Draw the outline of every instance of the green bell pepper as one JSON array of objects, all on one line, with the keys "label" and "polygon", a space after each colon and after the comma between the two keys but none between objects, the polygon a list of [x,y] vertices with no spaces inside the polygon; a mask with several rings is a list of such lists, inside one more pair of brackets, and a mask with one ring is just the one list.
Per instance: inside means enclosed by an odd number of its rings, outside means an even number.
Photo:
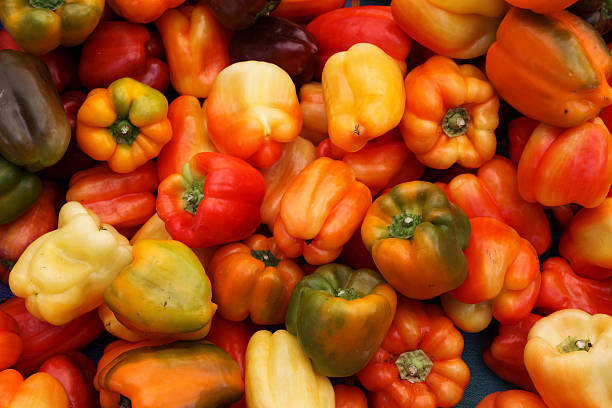
[{"label": "green bell pepper", "polygon": [[38,198],[42,191],[42,184],[39,178],[35,175],[17,167],[0,156],[0,225],[5,224],[17,218],[29,208]]}]

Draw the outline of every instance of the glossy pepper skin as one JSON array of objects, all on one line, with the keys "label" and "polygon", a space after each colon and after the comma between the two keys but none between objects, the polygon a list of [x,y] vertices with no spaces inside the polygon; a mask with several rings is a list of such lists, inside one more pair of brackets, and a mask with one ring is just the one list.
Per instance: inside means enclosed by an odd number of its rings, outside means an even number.
[{"label": "glossy pepper skin", "polygon": [[405,96],[403,77],[400,69],[395,60],[374,44],[359,43],[351,46],[348,50],[339,52],[330,57],[323,68],[322,84],[330,141],[341,149],[351,152],[359,150],[370,140],[382,135],[398,125],[404,112]]},{"label": "glossy pepper skin", "polygon": [[524,115],[548,124],[565,128],[576,126],[585,121],[593,118],[612,101],[612,90],[606,80],[612,72],[612,56],[598,33],[585,21],[566,11],[543,15],[515,7],[508,12],[497,31],[496,40],[488,50],[486,60],[486,74],[496,90],[503,99]]},{"label": "glossy pepper skin", "polygon": [[101,18],[105,2],[104,0],[41,0],[37,1],[19,0],[5,0],[0,6],[0,20],[11,36],[26,52],[38,55],[46,54],[61,45],[69,47],[81,44],[93,31]]},{"label": "glossy pepper skin", "polygon": [[483,73],[476,67],[468,64],[458,65],[449,58],[440,56],[433,56],[423,64],[413,69],[405,79],[406,99],[406,108],[400,124],[400,130],[407,146],[425,166],[441,169],[449,168],[456,163],[467,168],[477,168],[494,156],[497,144],[494,132],[498,124],[499,97]]},{"label": "glossy pepper skin", "polygon": [[470,237],[470,224],[464,212],[458,207],[450,202],[442,189],[434,184],[423,181],[414,181],[399,184],[386,193],[378,197],[368,210],[361,227],[362,240],[384,278],[397,290],[404,295],[416,299],[430,299],[457,287],[466,279],[468,263],[462,251],[468,244]]},{"label": "glossy pepper skin", "polygon": [[17,219],[29,209],[37,200],[42,192],[42,182],[36,175],[14,165],[0,156],[0,225],[9,223]]},{"label": "glossy pepper skin", "polygon": [[116,13],[127,20],[134,23],[149,23],[153,22],[162,16],[167,10],[175,8],[181,5],[186,0],[106,0],[111,9]]},{"label": "glossy pepper skin", "polygon": [[490,44],[494,41],[497,28],[507,8],[506,2],[499,0],[483,2],[456,2],[452,0],[392,0],[391,5],[391,11],[396,22],[408,36],[436,53],[447,57],[465,59],[474,58],[485,54]]},{"label": "glossy pepper skin", "polygon": [[143,25],[122,21],[102,21],[83,44],[79,66],[79,79],[85,88],[90,89],[108,87],[113,81],[125,77],[130,77],[162,92],[166,91],[169,85],[169,73],[167,64],[163,61],[165,57],[163,46],[159,34]]},{"label": "glossy pepper skin", "polygon": [[208,247],[244,239],[253,234],[260,223],[260,208],[265,192],[266,186],[262,175],[253,167],[241,159],[221,153],[209,152],[197,153],[184,167],[182,174],[172,174],[161,182],[159,186],[156,206],[159,217],[164,221],[166,229],[173,238],[195,248]]},{"label": "glossy pepper skin", "polygon": [[400,297],[396,314],[381,347],[366,367],[357,374],[359,381],[370,393],[369,406],[373,408],[404,408],[453,407],[462,399],[464,391],[470,379],[469,367],[461,359],[464,343],[462,335],[453,325],[438,306],[432,304],[426,305],[418,301]]},{"label": "glossy pepper skin", "polygon": [[70,127],[58,94],[54,87],[48,68],[38,57],[23,52],[11,50],[0,50],[0,103],[3,107],[0,117],[0,154],[9,161],[30,171],[37,171],[56,163],[65,154],[70,138]]},{"label": "glossy pepper skin", "polygon": [[365,395],[361,388],[357,386],[350,386],[342,384],[334,385],[335,403],[335,408],[368,408],[367,400]]},{"label": "glossy pepper skin", "polygon": [[305,22],[310,21],[318,16],[326,13],[332,10],[343,7],[345,3],[341,0],[318,0],[314,1],[308,0],[284,0],[272,11],[271,15],[288,19],[292,21],[301,22]]},{"label": "glossy pepper skin", "polygon": [[529,9],[536,13],[543,14],[547,14],[561,11],[565,9],[571,5],[577,2],[577,0],[510,0],[506,1],[511,5],[525,9]]},{"label": "glossy pepper skin", "polygon": [[50,374],[43,372],[36,373],[24,380],[21,374],[17,371],[13,369],[8,369],[0,372],[0,394],[3,400],[0,400],[1,408],[70,408],[69,401],[65,390],[60,382]]},{"label": "glossy pepper skin", "polygon": [[517,407],[526,408],[548,408],[537,394],[521,390],[509,390],[507,391],[499,391],[488,395],[477,404],[475,408],[513,408]]},{"label": "glossy pepper skin", "polygon": [[292,294],[286,319],[286,326],[289,332],[297,336],[302,349],[312,360],[314,369],[321,374],[331,377],[345,377],[355,374],[365,366],[379,348],[395,314],[397,299],[395,292],[376,271],[365,269],[354,270],[341,264],[328,264],[320,267],[312,274],[302,279],[296,286]]},{"label": "glossy pepper skin", "polygon": [[233,0],[229,1],[223,0],[206,0],[215,17],[220,23],[224,27],[231,30],[238,30],[245,29],[253,25],[257,19],[270,13],[279,5],[280,0]]},{"label": "glossy pepper skin", "polygon": [[371,193],[364,184],[356,180],[351,168],[345,163],[322,156],[306,166],[295,178],[281,199],[279,213],[274,224],[273,233],[278,246],[288,257],[295,258],[302,255],[310,265],[320,265],[331,262],[338,257],[344,245],[358,228],[371,202]]},{"label": "glossy pepper skin", "polygon": [[322,87],[321,82],[312,82],[302,85],[299,90],[300,107],[302,112],[303,120],[303,125],[300,136],[310,141],[316,145],[328,137],[328,126]]},{"label": "glossy pepper skin", "polygon": [[69,402],[70,408],[96,408],[98,405],[98,397],[93,385],[93,380],[96,370],[95,364],[90,358],[83,354],[78,352],[56,355],[46,360],[39,369],[39,372],[44,372],[50,374],[60,382],[66,392]]},{"label": "glossy pepper skin", "polygon": [[579,406],[587,408],[603,407],[612,405],[611,383],[608,378],[612,357],[610,341],[612,334],[612,316],[604,314],[591,314],[577,309],[564,309],[542,318],[530,330],[524,353],[525,366],[538,392],[548,408],[555,408]]},{"label": "glossy pepper skin", "polygon": [[23,350],[23,341],[19,335],[19,327],[13,317],[7,313],[0,310],[0,369],[3,370],[12,366],[18,361]]}]

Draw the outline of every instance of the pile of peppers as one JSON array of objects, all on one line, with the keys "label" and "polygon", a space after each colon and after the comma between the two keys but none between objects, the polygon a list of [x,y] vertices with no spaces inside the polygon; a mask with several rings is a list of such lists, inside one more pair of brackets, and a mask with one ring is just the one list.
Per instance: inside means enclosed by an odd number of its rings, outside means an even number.
[{"label": "pile of peppers", "polygon": [[[4,0],[0,4],[0,280],[15,296],[0,302],[0,408],[295,408],[427,408],[460,406],[472,375],[463,357],[465,333],[495,333],[481,357],[492,372],[516,388],[486,395],[475,407],[608,408],[612,406],[612,36],[612,4],[605,0],[393,0],[346,8],[341,0]],[[95,360],[82,352],[94,343],[105,349]]]}]

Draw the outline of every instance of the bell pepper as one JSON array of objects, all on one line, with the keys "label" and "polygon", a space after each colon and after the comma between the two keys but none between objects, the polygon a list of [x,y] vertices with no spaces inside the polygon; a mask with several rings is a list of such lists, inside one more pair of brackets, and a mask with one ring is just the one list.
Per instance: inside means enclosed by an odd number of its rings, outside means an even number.
[{"label": "bell pepper", "polygon": [[331,377],[344,377],[352,375],[363,368],[378,350],[393,319],[395,313],[397,298],[394,290],[377,272],[367,269],[352,270],[350,267],[339,264],[328,264],[318,268],[315,272],[300,280],[292,293],[286,318],[286,327],[290,333],[296,335],[302,349],[311,359],[315,370],[324,375]]},{"label": "bell pepper", "polygon": [[262,175],[253,167],[241,159],[225,154],[213,152],[202,152],[193,156],[183,169],[183,173],[170,175],[159,184],[156,207],[158,215],[164,222],[166,229],[173,238],[195,248],[208,247],[244,239],[253,234],[260,224],[260,208],[266,189],[266,185]]},{"label": "bell pepper", "polygon": [[118,320],[116,316],[106,303],[104,303],[97,308],[97,314],[104,327],[107,332],[116,337],[130,342],[138,342],[153,338],[167,338],[169,341],[174,340],[169,336],[154,336],[150,334],[142,332],[138,332],[130,329]]},{"label": "bell pepper", "polygon": [[477,404],[475,408],[514,408],[518,407],[525,408],[548,408],[537,394],[521,390],[509,390],[507,391],[499,391],[488,395]]},{"label": "bell pepper", "polygon": [[25,298],[28,311],[38,318],[54,325],[62,325],[96,308],[103,303],[103,292],[121,269],[132,261],[131,246],[126,238],[118,234],[112,226],[100,222],[98,217],[77,202],[68,202],[61,208],[58,219],[58,229],[44,234],[27,247],[13,268],[9,277],[9,284],[12,292],[17,296]]},{"label": "bell pepper", "polygon": [[360,230],[358,229],[344,246],[340,257],[341,263],[350,266],[355,269],[365,268],[377,270],[377,267],[373,260],[370,252],[363,243]]},{"label": "bell pepper", "polygon": [[279,160],[270,167],[265,169],[259,169],[266,183],[266,192],[261,207],[261,221],[265,224],[272,230],[278,213],[279,215],[281,199],[295,178],[304,168],[315,160],[315,146],[308,140],[298,136],[294,141],[287,143],[283,146],[283,152]]},{"label": "bell pepper", "polygon": [[19,359],[23,350],[23,342],[19,334],[19,327],[13,317],[7,313],[0,310],[0,370],[3,370],[14,365]]},{"label": "bell pepper", "polygon": [[462,335],[436,305],[425,305],[421,302],[400,297],[396,314],[381,347],[366,367],[357,374],[358,379],[365,388],[371,392],[369,406],[373,408],[444,407],[453,407],[462,399],[464,391],[470,379],[469,367],[461,359],[464,343]]},{"label": "bell pepper", "polygon": [[181,173],[183,167],[196,153],[205,152],[214,152],[216,150],[209,137],[206,120],[206,102],[202,106],[196,97],[189,95],[182,95],[173,100],[170,104],[168,110],[168,118],[171,124],[173,134],[172,138],[162,149],[157,159],[157,169],[159,180],[163,180],[170,175],[176,173]]},{"label": "bell pepper", "polygon": [[328,126],[322,87],[321,83],[317,82],[311,82],[301,86],[299,90],[299,97],[303,120],[303,124],[301,136],[317,145],[322,141],[328,137],[327,131]]},{"label": "bell pepper", "polygon": [[355,386],[350,386],[342,384],[337,384],[333,386],[335,397],[335,408],[368,408],[367,400],[365,395],[363,391],[359,387]]},{"label": "bell pepper", "polygon": [[300,407],[323,408],[334,408],[334,393],[330,380],[313,369],[310,359],[302,350],[296,337],[285,330],[278,330],[273,333],[265,330],[260,330],[254,334],[249,341],[246,353],[245,384],[246,401],[249,408],[296,408]]},{"label": "bell pepper", "polygon": [[[356,7],[337,8],[331,11],[321,13],[305,27],[318,39],[321,59],[320,68],[317,73],[316,77],[321,78],[322,70],[328,59],[335,53],[348,50],[352,45],[365,42],[376,45],[395,60],[400,67],[403,77],[407,71],[406,61],[411,48],[411,39],[402,30],[394,20],[389,6],[362,6]],[[280,10],[287,3],[281,1]]]},{"label": "bell pepper", "polygon": [[[459,314],[463,304],[477,304],[486,302],[488,312],[502,324],[511,324],[519,321],[531,311],[538,297],[541,281],[540,266],[536,251],[529,241],[519,236],[513,228],[502,222],[490,217],[470,218],[471,230],[470,242],[464,252],[468,266],[468,276],[462,284],[448,293],[458,301],[452,308],[445,308],[446,312],[457,326],[463,330],[466,325]],[[475,330],[473,328],[469,331],[479,331],[484,329],[486,325]]]},{"label": "bell pepper", "polygon": [[364,184],[356,180],[352,170],[346,163],[324,157],[320,157],[306,166],[293,180],[281,199],[279,213],[274,224],[273,232],[277,245],[288,257],[293,258],[303,255],[306,261],[312,265],[320,265],[331,262],[341,253],[343,246],[359,227],[371,201],[371,193]]},{"label": "bell pepper", "polygon": [[368,210],[361,227],[362,242],[370,252],[382,276],[400,293],[413,299],[427,299],[435,297],[459,286],[466,278],[468,271],[468,264],[462,251],[468,244],[470,237],[470,224],[464,212],[458,207],[450,202],[442,189],[434,184],[423,181],[414,181],[399,184],[386,193],[378,197]]},{"label": "bell pepper", "polygon": [[230,64],[229,59],[228,48],[230,33],[220,25],[205,2],[202,0],[195,5],[184,5],[176,9],[171,9],[164,13],[155,23],[161,35],[166,52],[170,74],[170,80],[173,87],[180,95],[189,95],[202,98],[208,97],[214,80],[220,72]]},{"label": "bell pepper", "polygon": [[268,16],[262,16],[249,28],[235,32],[229,44],[229,55],[232,63],[253,60],[270,62],[277,65],[287,72],[298,87],[310,81],[319,66],[319,45],[316,37],[302,26],[283,18]]},{"label": "bell pepper", "polygon": [[240,368],[230,355],[217,346],[207,341],[180,341],[167,344],[135,343],[111,360],[100,361],[94,384],[101,392],[100,402],[103,408],[129,407],[140,408],[160,408],[217,407],[232,403],[240,399],[244,391],[244,383],[240,374]]},{"label": "bell pepper", "polygon": [[259,61],[244,61],[233,64],[221,72],[215,80],[208,98],[206,111],[208,128],[211,139],[220,152],[227,153],[245,160],[259,168],[267,168],[274,164],[282,154],[283,144],[293,141],[299,134],[302,126],[302,115],[296,92],[296,88],[288,74],[278,66],[271,63]]},{"label": "bell pepper", "polygon": [[106,0],[111,9],[117,14],[127,20],[134,23],[150,23],[157,20],[168,10],[173,9],[181,5],[186,0]]},{"label": "bell pepper", "polygon": [[501,156],[497,156],[480,166],[477,175],[466,173],[454,177],[447,185],[443,187],[450,201],[459,206],[469,218],[484,216],[494,218],[507,224],[513,228],[533,245],[539,255],[543,254],[551,245],[551,229],[544,210],[540,204],[527,202],[520,196],[517,181],[517,170],[515,165],[508,159]]},{"label": "bell pepper", "polygon": [[305,22],[310,21],[318,16],[326,13],[332,10],[340,8],[345,5],[345,1],[341,0],[283,0],[271,13],[272,16],[280,17],[299,22]]},{"label": "bell pepper", "polygon": [[530,313],[518,322],[511,324],[500,324],[498,328],[498,332],[496,336],[484,351],[483,355],[483,359],[488,368],[501,378],[524,389],[535,392],[537,391],[527,372],[523,357],[523,352],[526,344],[529,331],[542,316]]},{"label": "bell pepper", "polygon": [[61,45],[69,47],[79,45],[92,33],[100,19],[104,8],[105,0],[4,0],[0,6],[0,21],[11,36],[26,52],[39,55],[46,54]]},{"label": "bell pepper", "polygon": [[502,99],[526,116],[551,125],[567,128],[575,126],[593,118],[612,101],[612,90],[606,80],[612,73],[612,55],[599,35],[588,23],[566,11],[543,15],[515,7],[508,12],[498,29],[495,42],[488,49],[486,60],[486,74]]},{"label": "bell pepper", "polygon": [[122,269],[105,290],[104,297],[106,303],[120,322],[133,331],[174,338],[178,335],[191,339],[201,339],[208,333],[212,319],[217,307],[211,300],[211,284],[197,256],[183,243],[171,240],[142,239],[134,243],[133,250],[134,261]]},{"label": "bell pepper", "polygon": [[0,104],[3,108],[0,113],[0,154],[7,160],[30,171],[37,171],[56,163],[64,155],[70,140],[70,126],[56,90],[53,86],[49,71],[43,62],[38,57],[22,52],[11,50],[0,50]]},{"label": "bell pepper", "polygon": [[322,73],[322,84],[328,127],[328,134],[333,144],[346,151],[354,152],[362,148],[368,141],[384,134],[398,125],[404,111],[405,92],[402,73],[395,60],[374,44],[359,43],[351,46],[347,51],[337,52],[327,60]]},{"label": "bell pepper", "polygon": [[564,309],[542,318],[530,330],[524,352],[525,366],[538,392],[548,408],[584,407],[589,408],[612,406],[612,383],[609,379],[610,372],[609,368],[612,364],[612,353],[610,349],[610,339],[612,335],[612,316],[604,314],[591,315],[579,309]]},{"label": "bell pepper", "polygon": [[36,175],[18,167],[6,160],[0,155],[0,225],[9,223],[17,219],[29,209],[38,199],[42,192],[42,182]]},{"label": "bell pepper", "polygon": [[156,165],[152,160],[142,166],[129,173],[115,173],[105,164],[100,164],[92,168],[75,173],[71,178],[66,196],[66,201],[77,201],[97,215],[102,223],[109,224],[117,228],[143,225],[155,212],[156,199],[153,194],[158,185],[157,170]]},{"label": "bell pepper", "polygon": [[405,79],[406,97],[406,108],[400,124],[400,130],[407,146],[416,155],[417,159],[427,166],[439,169],[447,169],[456,163],[469,168],[476,168],[493,158],[497,146],[495,133],[498,123],[499,98],[483,73],[476,67],[468,64],[458,65],[449,58],[434,55],[423,64],[413,69]]},{"label": "bell pepper", "polygon": [[529,9],[536,13],[543,14],[547,14],[561,11],[565,9],[571,5],[577,2],[577,0],[505,0],[511,5],[525,9]]},{"label": "bell pepper", "polygon": [[507,4],[501,0],[460,2],[452,0],[394,0],[391,4],[391,9],[394,19],[406,34],[419,43],[439,54],[447,57],[465,59],[473,58],[483,55],[495,38],[496,31],[504,14],[507,10]]},{"label": "bell pepper", "polygon": [[162,93],[144,84],[130,78],[124,78],[114,81],[107,89],[99,88],[92,90],[78,112],[76,133],[78,144],[85,153],[96,160],[107,161],[112,170],[119,173],[129,173],[158,155],[162,148],[172,137],[172,128],[167,116],[168,102]]},{"label": "bell pepper", "polygon": [[215,17],[219,21],[221,25],[231,30],[240,30],[245,29],[253,25],[257,19],[270,13],[279,5],[280,0],[207,0],[207,3]]},{"label": "bell pepper", "polygon": [[519,193],[527,202],[538,202],[547,206],[557,206],[574,203],[590,208],[598,206],[604,200],[612,184],[612,136],[600,118],[596,118],[567,129],[544,124],[538,125],[533,131],[521,155],[517,171]]},{"label": "bell pepper", "polygon": [[84,354],[76,352],[56,355],[46,360],[39,369],[39,372],[44,372],[50,374],[60,382],[66,392],[69,402],[70,408],[96,408],[98,405],[98,396],[93,386],[93,380],[96,370],[94,362]]},{"label": "bell pepper", "polygon": [[69,408],[70,406],[66,392],[60,382],[50,374],[41,372],[32,375],[24,380],[20,373],[12,369],[8,369],[0,372],[0,394],[2,398],[0,401],[0,408]]},{"label": "bell pepper", "polygon": [[122,21],[102,21],[83,44],[80,61],[78,68],[80,81],[86,89],[103,88],[108,87],[113,81],[125,77],[129,77],[152,87],[162,92],[166,91],[169,85],[169,75],[168,66],[164,61],[165,55],[159,34],[143,25]]},{"label": "bell pepper", "polygon": [[23,382],[23,377],[17,370],[11,369],[7,369],[0,371],[0,408],[7,408],[10,403],[13,396],[16,392],[18,388]]},{"label": "bell pepper", "polygon": [[573,3],[568,9],[568,11],[582,18],[592,26],[603,36],[612,28],[612,14],[610,8],[610,3],[606,0],[579,0]]}]

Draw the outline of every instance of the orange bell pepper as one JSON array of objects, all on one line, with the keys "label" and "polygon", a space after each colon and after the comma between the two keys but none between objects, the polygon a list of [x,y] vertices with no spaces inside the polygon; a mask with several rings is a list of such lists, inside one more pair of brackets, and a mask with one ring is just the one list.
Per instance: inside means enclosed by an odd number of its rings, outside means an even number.
[{"label": "orange bell pepper", "polygon": [[164,13],[155,23],[161,35],[165,49],[169,67],[171,84],[179,94],[206,98],[210,92],[212,84],[215,78],[230,62],[228,49],[230,33],[218,23],[204,0],[194,5],[185,5],[179,8],[173,8]]},{"label": "orange bell pepper", "polygon": [[219,73],[213,84],[207,103],[207,120],[210,137],[219,151],[244,159],[256,167],[267,168],[274,164],[282,154],[283,143],[290,142],[298,136],[302,126],[302,115],[294,83],[286,72],[276,65],[260,61],[244,61],[233,64]]},{"label": "orange bell pepper", "polygon": [[459,66],[449,58],[434,55],[423,64],[413,69],[405,78],[406,98],[406,108],[400,124],[400,130],[408,148],[416,154],[418,160],[427,166],[439,169],[446,169],[456,163],[469,168],[479,167],[494,156],[496,148],[495,130],[498,124],[499,98],[483,73],[475,66],[467,64]]},{"label": "orange bell pepper", "polygon": [[542,14],[547,14],[561,11],[565,9],[571,5],[577,2],[577,0],[505,0],[511,5],[525,9],[529,9],[537,13]]},{"label": "orange bell pepper", "polygon": [[367,400],[365,395],[363,391],[359,387],[355,386],[351,386],[342,384],[337,384],[333,386],[335,398],[335,408],[368,408]]},{"label": "orange bell pepper", "polygon": [[322,86],[320,82],[311,82],[301,86],[299,92],[300,107],[302,112],[303,120],[303,124],[301,136],[307,139],[316,145],[328,137],[328,125]]},{"label": "orange bell pepper", "polygon": [[0,311],[0,370],[3,370],[14,365],[20,358],[23,348],[23,342],[19,334],[19,328],[14,318],[6,312]]},{"label": "orange bell pepper", "polygon": [[112,10],[119,15],[129,21],[136,23],[149,23],[156,20],[167,10],[175,8],[182,4],[186,0],[107,0],[108,3]]},{"label": "orange bell pepper", "polygon": [[315,17],[335,9],[341,8],[345,4],[345,0],[283,0],[270,15],[280,17],[299,22],[312,20]]},{"label": "orange bell pepper", "polygon": [[356,180],[352,170],[346,163],[323,157],[315,160],[297,175],[281,199],[280,210],[274,225],[274,236],[278,246],[288,257],[293,258],[303,255],[307,262],[312,265],[319,265],[331,262],[340,255],[343,246],[360,226],[363,218],[371,203],[371,194],[367,186]]},{"label": "orange bell pepper", "polygon": [[499,391],[488,395],[477,404],[475,408],[518,408],[516,407],[525,408],[548,408],[546,405],[538,395],[527,391],[519,390],[509,390],[507,391]]},{"label": "orange bell pepper", "polygon": [[24,380],[18,371],[12,369],[8,369],[0,372],[0,408],[70,408],[68,397],[64,388],[60,382],[50,374],[43,372],[36,373]]}]

